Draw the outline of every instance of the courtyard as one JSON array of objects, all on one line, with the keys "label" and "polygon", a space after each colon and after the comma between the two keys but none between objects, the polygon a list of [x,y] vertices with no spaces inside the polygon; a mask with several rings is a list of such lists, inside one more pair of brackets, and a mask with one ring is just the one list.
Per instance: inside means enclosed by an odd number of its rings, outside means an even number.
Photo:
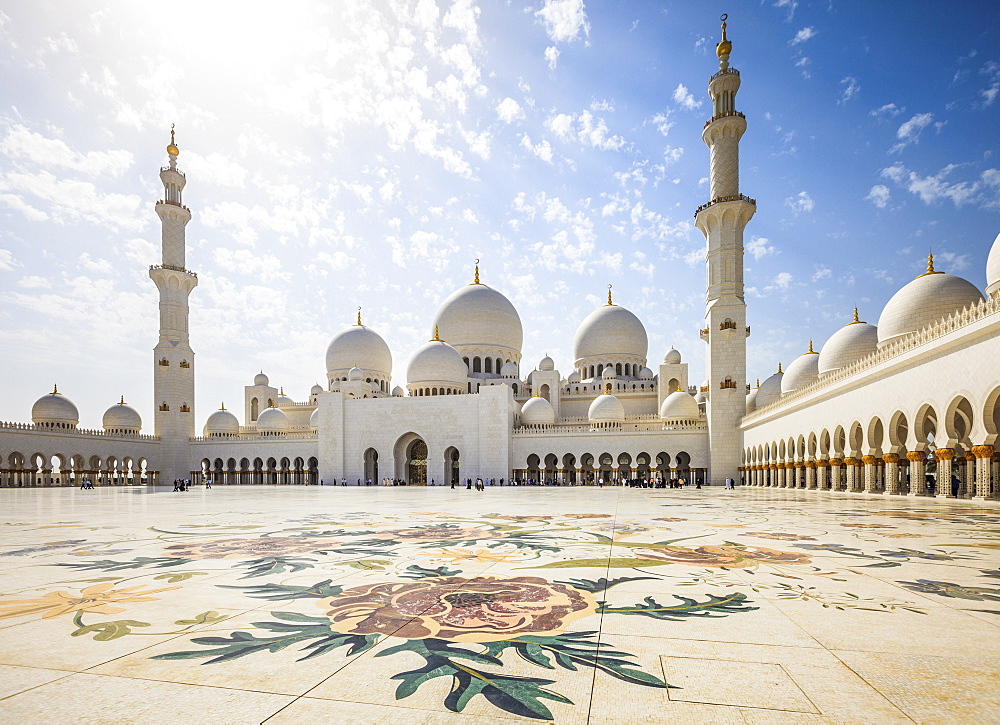
[{"label": "courtyard", "polygon": [[751,489],[487,488],[483,493],[440,487],[221,486],[176,493],[164,488],[0,490],[0,719],[6,722],[404,723],[546,721],[569,723],[749,722],[995,722],[1000,708],[1000,515],[997,506],[927,499]]}]

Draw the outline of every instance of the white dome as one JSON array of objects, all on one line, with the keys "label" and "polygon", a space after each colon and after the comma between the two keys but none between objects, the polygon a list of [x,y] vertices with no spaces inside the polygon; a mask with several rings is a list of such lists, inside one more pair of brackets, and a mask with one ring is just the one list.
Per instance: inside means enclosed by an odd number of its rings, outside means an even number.
[{"label": "white dome", "polygon": [[105,412],[102,420],[103,430],[127,430],[137,432],[141,429],[141,418],[138,412],[129,405],[124,403],[123,397],[120,403],[112,406]]},{"label": "white dome", "polygon": [[880,348],[901,337],[919,330],[936,321],[983,299],[983,295],[973,284],[957,276],[933,271],[933,260],[931,256],[928,263],[928,272],[910,282],[893,295],[883,310],[878,322],[878,344]]},{"label": "white dome", "polygon": [[516,378],[518,372],[516,363],[512,362],[507,362],[502,365],[500,372],[501,377],[508,378]]},{"label": "white dome", "polygon": [[750,414],[756,410],[757,405],[756,401],[759,388],[754,388],[747,394],[746,399],[746,405],[745,410],[746,414]]},{"label": "white dome", "polygon": [[535,396],[526,401],[521,410],[521,421],[522,425],[553,425],[555,421],[555,415],[554,410],[550,402],[544,398],[539,396]]},{"label": "white dome", "polygon": [[647,367],[643,367],[640,371],[638,377],[641,380],[653,380],[654,376],[653,372]]},{"label": "white dome", "polygon": [[523,332],[520,318],[512,303],[502,294],[488,285],[474,283],[456,290],[443,302],[436,315],[433,323],[439,331],[439,337],[457,348],[465,346],[482,347],[500,347],[520,355],[523,341]]},{"label": "white dome", "polygon": [[987,294],[992,294],[1000,291],[1000,234],[998,234],[992,245],[987,261],[986,270],[986,275],[987,285],[986,290]]},{"label": "white dome", "polygon": [[465,388],[468,378],[468,369],[460,354],[450,345],[440,340],[432,340],[423,346],[415,353],[408,366],[407,373],[407,385],[428,385],[443,384],[448,386]]},{"label": "white dome", "polygon": [[648,345],[647,334],[641,322],[631,311],[617,305],[611,304],[596,309],[585,318],[578,328],[574,342],[574,354],[578,365],[584,358],[599,357],[614,359],[624,357],[637,357],[645,361]]},{"label": "white dome", "polygon": [[849,365],[876,351],[878,340],[878,328],[874,325],[859,320],[856,311],[854,321],[841,328],[830,337],[821,349],[818,364],[818,373],[823,376]]},{"label": "white dome", "polygon": [[290,425],[286,414],[280,408],[267,408],[259,414],[256,424],[258,432],[267,432],[274,433],[287,431]]},{"label": "white dome", "polygon": [[76,426],[79,421],[78,409],[72,401],[60,393],[54,388],[53,392],[38,399],[32,406],[32,423],[37,424],[54,424]]},{"label": "white dome", "polygon": [[790,393],[807,387],[818,380],[819,376],[818,368],[820,355],[812,350],[812,345],[810,341],[810,350],[798,357],[790,364],[782,377],[780,385],[782,395]]},{"label": "white dome", "polygon": [[699,390],[693,397],[696,403],[700,404],[705,403],[707,399],[703,393]]},{"label": "white dome", "polygon": [[312,430],[317,430],[319,422],[319,408],[315,409],[310,416],[309,425]]},{"label": "white dome", "polygon": [[356,382],[364,380],[364,374],[362,370],[356,367],[352,367],[347,373],[347,377],[348,381]]},{"label": "white dome", "polygon": [[229,411],[223,408],[215,411],[208,417],[204,426],[203,433],[205,437],[215,436],[234,435],[239,433],[239,422],[235,415]]},{"label": "white dome", "polygon": [[665,355],[663,360],[664,364],[679,364],[682,360],[680,352],[672,347]]},{"label": "white dome", "polygon": [[392,395],[396,397],[404,397],[405,393],[404,389],[400,386],[396,385],[392,391]]},{"label": "white dome", "polygon": [[612,380],[616,379],[616,375],[615,371],[610,365],[604,368],[601,376],[603,380]]},{"label": "white dome", "polygon": [[608,394],[602,394],[593,401],[590,406],[588,412],[588,420],[593,423],[623,422],[625,418],[624,406],[615,396]]},{"label": "white dome", "polygon": [[282,388],[279,395],[275,401],[275,407],[284,407],[294,405],[294,401],[290,396],[285,395]]},{"label": "white dome", "polygon": [[269,386],[269,380],[268,376],[261,371],[254,378],[254,386]]},{"label": "white dome", "polygon": [[388,346],[380,335],[364,325],[354,325],[336,334],[329,344],[326,353],[326,364],[328,375],[343,374],[355,367],[381,374],[387,377],[391,375],[392,365],[392,357]]},{"label": "white dome", "polygon": [[779,371],[766,379],[757,390],[756,403],[758,409],[770,404],[780,399],[781,395],[781,383],[783,374],[779,363]]},{"label": "white dome", "polygon": [[538,365],[538,370],[543,371],[550,371],[554,370],[554,362],[552,358],[547,355],[542,358]]},{"label": "white dome", "polygon": [[324,388],[318,384],[316,384],[311,388],[310,393],[312,395],[317,395],[324,392]]},{"label": "white dome", "polygon": [[581,381],[581,377],[578,372],[574,371],[568,376],[567,381],[569,383],[578,383]]},{"label": "white dome", "polygon": [[660,417],[665,420],[672,419],[694,419],[699,417],[700,413],[698,404],[692,396],[685,392],[678,390],[665,397],[660,408]]}]

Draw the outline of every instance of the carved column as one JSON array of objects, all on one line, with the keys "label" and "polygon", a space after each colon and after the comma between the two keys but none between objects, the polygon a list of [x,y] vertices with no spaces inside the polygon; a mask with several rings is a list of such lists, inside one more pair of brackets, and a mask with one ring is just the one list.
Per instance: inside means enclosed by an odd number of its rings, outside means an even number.
[{"label": "carved column", "polygon": [[951,481],[953,474],[952,465],[952,461],[955,455],[954,449],[946,448],[940,448],[935,451],[935,458],[937,462],[937,474],[936,497],[943,498],[952,497],[951,486]]},{"label": "carved column", "polygon": [[986,499],[991,497],[991,488],[992,458],[995,451],[993,445],[982,445],[972,447],[972,452],[976,459],[975,488],[975,498],[980,499]]},{"label": "carved column", "polygon": [[876,465],[877,459],[873,456],[867,455],[862,457],[863,471],[863,490],[867,493],[876,493]]},{"label": "carved column", "polygon": [[857,459],[853,457],[845,457],[844,461],[846,477],[846,490],[849,492],[861,491],[860,482],[858,481],[859,467],[862,463]]},{"label": "carved column", "polygon": [[767,464],[767,470],[766,487],[773,487],[775,479],[776,473],[776,464]]},{"label": "carved column", "polygon": [[884,493],[888,495],[896,495],[900,494],[899,475],[899,465],[900,455],[893,453],[887,453],[882,456],[885,463],[885,489]]},{"label": "carved column", "polygon": [[907,453],[907,458],[910,463],[909,470],[909,483],[910,481],[909,495],[914,496],[919,496],[926,495],[925,467],[926,451],[912,451]]},{"label": "carved column", "polygon": [[829,460],[821,459],[816,461],[816,487],[820,490],[825,490],[829,485]]},{"label": "carved column", "polygon": [[805,470],[805,487],[809,490],[816,490],[816,483],[817,463],[813,460],[809,460],[804,462]]},{"label": "carved column", "polygon": [[841,485],[843,460],[839,458],[829,458],[830,472],[830,488],[831,492],[835,492],[841,490]]}]

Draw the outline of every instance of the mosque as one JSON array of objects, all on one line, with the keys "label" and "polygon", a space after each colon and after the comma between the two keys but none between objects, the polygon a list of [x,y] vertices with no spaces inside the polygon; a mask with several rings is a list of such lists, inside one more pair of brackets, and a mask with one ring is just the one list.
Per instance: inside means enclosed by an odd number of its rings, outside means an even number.
[{"label": "mosque", "polygon": [[893,295],[874,325],[855,316],[817,350],[813,348],[751,389],[746,368],[747,325],[743,278],[743,234],[757,203],[739,190],[739,142],[748,125],[735,103],[741,75],[728,64],[732,48],[723,22],[718,71],[708,80],[714,115],[704,125],[703,138],[710,151],[710,200],[696,209],[696,224],[706,238],[706,310],[701,335],[708,349],[704,382],[694,386],[678,350],[656,351],[652,363],[643,322],[608,295],[606,304],[586,315],[576,331],[572,370],[561,372],[547,355],[528,371],[522,357],[523,326],[517,310],[501,292],[480,281],[478,263],[472,281],[448,296],[429,325],[429,340],[409,361],[405,388],[391,381],[392,354],[388,343],[362,320],[335,335],[326,350],[326,381],[296,402],[261,371],[245,389],[242,421],[225,407],[210,414],[197,436],[194,407],[195,355],[188,342],[189,298],[199,279],[186,265],[185,229],[192,215],[181,199],[186,182],[172,130],[167,165],[159,171],[165,194],[154,206],[162,225],[162,260],[148,271],[159,292],[159,338],[153,352],[154,435],[143,434],[140,415],[122,399],[103,414],[103,430],[80,430],[77,406],[57,388],[37,400],[29,423],[0,423],[0,486],[78,485],[80,481],[164,483],[176,478],[211,479],[214,484],[310,484],[395,478],[418,484],[442,484],[476,478],[590,485],[633,478],[686,478],[719,484],[730,476],[752,486],[896,495],[998,498],[1000,470],[1000,235],[988,255],[986,294],[964,279],[935,270],[930,256],[926,272]]}]

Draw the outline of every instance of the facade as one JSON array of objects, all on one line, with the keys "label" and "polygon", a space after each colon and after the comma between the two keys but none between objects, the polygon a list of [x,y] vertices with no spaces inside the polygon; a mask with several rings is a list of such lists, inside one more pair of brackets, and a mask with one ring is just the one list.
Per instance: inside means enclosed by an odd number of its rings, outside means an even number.
[{"label": "facade", "polygon": [[428,327],[429,341],[410,359],[405,387],[393,384],[391,347],[361,319],[333,337],[326,352],[327,379],[300,402],[290,398],[261,371],[244,390],[243,421],[223,406],[208,417],[200,436],[194,429],[195,353],[190,347],[188,298],[199,279],[185,264],[185,228],[192,214],[181,200],[186,178],[177,165],[179,153],[172,131],[167,166],[159,171],[165,194],[155,207],[162,225],[162,259],[148,271],[160,294],[159,336],[154,351],[155,435],[142,435],[139,414],[122,400],[105,413],[103,431],[79,431],[77,407],[56,390],[35,402],[31,423],[0,423],[0,486],[71,485],[87,478],[104,483],[210,478],[216,484],[306,484],[400,479],[419,484],[443,484],[475,478],[583,484],[678,477],[716,482],[738,477],[751,485],[925,496],[928,476],[941,482],[936,495],[950,495],[952,473],[957,478],[959,496],[997,497],[1000,384],[994,361],[1000,358],[1000,236],[990,255],[986,295],[964,280],[929,269],[890,300],[876,327],[855,319],[816,352],[811,350],[752,390],[747,383],[746,340],[750,333],[743,287],[743,234],[757,203],[740,191],[739,142],[748,125],[736,104],[741,74],[728,64],[732,48],[723,23],[719,70],[708,82],[713,111],[702,133],[710,152],[710,199],[696,210],[695,219],[706,240],[706,311],[701,336],[708,348],[705,383],[695,388],[678,350],[666,350],[660,363],[651,363],[643,322],[612,299],[584,317],[575,335],[573,369],[561,372],[547,355],[527,372],[522,360],[523,327],[518,311],[501,292],[481,282],[478,262],[472,280],[447,298]]}]

